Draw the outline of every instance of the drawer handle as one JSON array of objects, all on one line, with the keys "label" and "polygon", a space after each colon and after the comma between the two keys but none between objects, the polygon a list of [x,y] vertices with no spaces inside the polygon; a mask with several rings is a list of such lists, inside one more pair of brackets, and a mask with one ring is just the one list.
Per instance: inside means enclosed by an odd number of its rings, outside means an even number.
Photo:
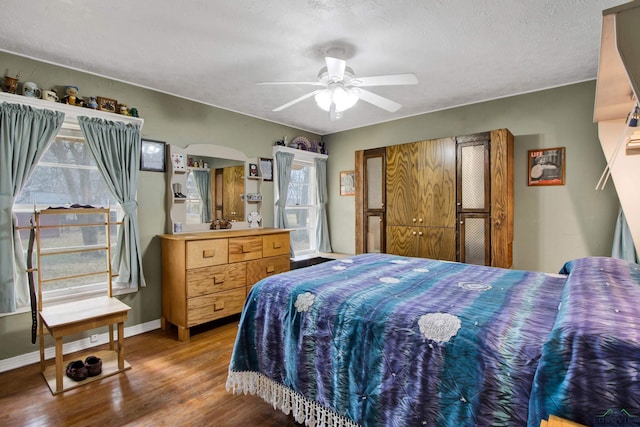
[{"label": "drawer handle", "polygon": [[275,266],[273,265],[268,265],[266,269],[266,272],[269,273],[273,273],[275,270]]},{"label": "drawer handle", "polygon": [[219,311],[224,310],[224,301],[218,301],[214,302],[214,311]]},{"label": "drawer handle", "polygon": [[225,282],[224,276],[221,277],[215,276],[213,278],[213,283],[216,284],[221,284]]},{"label": "drawer handle", "polygon": [[273,249],[278,249],[282,247],[282,246],[281,242],[273,242]]},{"label": "drawer handle", "polygon": [[243,244],[242,247],[242,253],[247,253],[251,252],[251,247]]},{"label": "drawer handle", "polygon": [[202,258],[211,258],[215,256],[215,250],[203,250]]}]

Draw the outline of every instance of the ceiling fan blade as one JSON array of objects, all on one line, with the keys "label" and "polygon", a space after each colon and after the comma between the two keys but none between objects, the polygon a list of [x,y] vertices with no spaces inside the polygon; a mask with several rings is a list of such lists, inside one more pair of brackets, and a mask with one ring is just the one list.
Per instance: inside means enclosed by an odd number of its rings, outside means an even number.
[{"label": "ceiling fan blade", "polygon": [[339,59],[327,56],[325,58],[327,69],[329,79],[334,78],[338,80],[343,80],[345,72],[346,66],[346,61]]},{"label": "ceiling fan blade", "polygon": [[323,86],[322,82],[317,81],[313,82],[304,82],[288,81],[284,81],[282,82],[259,82],[255,84],[258,85],[306,85]]},{"label": "ceiling fan blade", "polygon": [[351,84],[358,87],[371,86],[400,85],[413,85],[418,84],[417,77],[411,73],[406,74],[386,75],[363,77],[358,77],[351,80]]},{"label": "ceiling fan blade", "polygon": [[320,89],[319,89],[312,92],[306,94],[289,102],[282,105],[272,110],[272,111],[276,112],[281,111],[295,104],[313,96],[314,96],[322,90]]},{"label": "ceiling fan blade", "polygon": [[364,89],[360,89],[360,99],[371,104],[390,112],[395,112],[401,108],[401,104],[395,102],[389,99],[383,97]]}]

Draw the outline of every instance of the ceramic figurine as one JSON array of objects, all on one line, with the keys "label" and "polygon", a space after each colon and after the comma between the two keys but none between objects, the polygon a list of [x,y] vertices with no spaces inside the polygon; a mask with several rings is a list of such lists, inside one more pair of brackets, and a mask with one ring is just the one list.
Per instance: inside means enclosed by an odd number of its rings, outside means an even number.
[{"label": "ceramic figurine", "polygon": [[15,78],[7,76],[4,77],[4,89],[7,93],[16,94],[16,93],[18,86],[18,79],[19,75],[18,74]]},{"label": "ceramic figurine", "polygon": [[124,115],[129,115],[129,112],[127,107],[125,104],[121,104],[118,106],[119,112],[119,114]]},{"label": "ceramic figurine", "polygon": [[133,117],[139,117],[138,111],[137,108],[133,107],[130,109],[129,110],[129,115]]},{"label": "ceramic figurine", "polygon": [[79,106],[83,106],[84,103],[85,102],[78,97],[78,93],[79,89],[75,86],[67,86],[65,89],[65,96],[62,101],[63,103],[71,105]]},{"label": "ceramic figurine", "polygon": [[88,102],[87,106],[92,109],[97,109],[98,107],[98,105],[96,97],[93,97],[93,96],[89,98],[89,102]]}]

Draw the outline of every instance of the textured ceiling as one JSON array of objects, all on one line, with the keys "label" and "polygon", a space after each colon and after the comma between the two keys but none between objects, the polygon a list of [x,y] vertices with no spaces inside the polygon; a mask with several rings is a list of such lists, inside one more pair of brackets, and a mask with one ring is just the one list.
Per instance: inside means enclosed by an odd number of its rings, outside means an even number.
[{"label": "textured ceiling", "polygon": [[[360,1],[338,0],[233,0],[198,0],[179,2],[164,0],[3,0],[0,18],[0,49],[126,82],[321,134],[327,134],[446,108],[588,80],[597,76],[602,10],[626,2],[619,0],[376,0]],[[414,73],[420,82],[417,86],[370,87],[371,91],[403,104],[401,109],[393,114],[361,101],[338,121],[330,121],[328,113],[317,108],[312,97],[279,113],[270,110],[315,89],[311,86],[257,86],[262,81],[315,81],[328,49],[337,47],[344,49],[344,58],[357,76]]]}]

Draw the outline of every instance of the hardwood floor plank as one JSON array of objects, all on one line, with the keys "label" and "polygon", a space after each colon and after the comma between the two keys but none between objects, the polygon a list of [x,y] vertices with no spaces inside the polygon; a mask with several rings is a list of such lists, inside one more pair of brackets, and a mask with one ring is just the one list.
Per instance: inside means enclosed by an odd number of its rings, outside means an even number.
[{"label": "hardwood floor plank", "polygon": [[[106,427],[111,426],[245,426],[282,427],[297,426],[292,417],[275,410],[260,398],[249,395],[233,395],[225,390],[228,366],[237,330],[238,316],[193,329],[190,343],[178,342],[176,330],[165,331],[158,330],[125,339],[125,359],[133,366],[129,371],[53,396],[50,392],[40,372],[38,363],[0,374],[0,424],[13,427],[24,426]],[[65,364],[75,359],[78,355],[65,355]],[[107,349],[106,345],[94,349]],[[81,354],[86,357],[86,350]]]}]

